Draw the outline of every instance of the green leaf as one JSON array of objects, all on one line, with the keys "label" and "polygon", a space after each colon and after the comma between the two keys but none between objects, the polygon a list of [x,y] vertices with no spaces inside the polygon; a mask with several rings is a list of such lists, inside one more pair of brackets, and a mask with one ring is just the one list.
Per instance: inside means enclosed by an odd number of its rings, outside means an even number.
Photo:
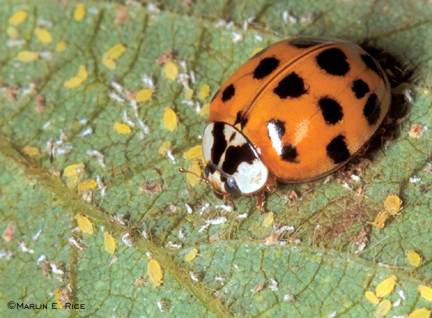
[{"label": "green leaf", "polygon": [[[418,285],[428,285],[432,279],[431,216],[432,205],[431,74],[432,7],[423,1],[290,1],[165,1],[155,4],[96,2],[85,1],[82,20],[76,19],[77,1],[4,1],[0,3],[0,233],[1,316],[91,316],[262,317],[373,316],[377,307],[363,295],[394,274],[398,284],[385,299],[392,301],[391,316],[406,315],[418,307],[432,307],[417,291]],[[327,179],[303,185],[281,185],[268,197],[267,208],[272,214],[262,214],[255,206],[255,198],[243,197],[235,200],[235,209],[221,201],[205,184],[191,186],[177,169],[190,166],[193,160],[184,159],[184,153],[198,144],[207,119],[200,112],[224,79],[255,51],[275,41],[300,34],[342,38],[358,42],[368,41],[400,59],[406,69],[416,68],[414,84],[404,89],[409,101],[409,112],[398,128],[397,136],[367,158],[362,158]],[[396,194],[404,201],[400,214],[388,219],[383,230],[371,226],[387,195]],[[20,304],[49,304],[56,302],[84,304],[85,309],[8,309],[8,301]],[[163,272],[162,286],[152,283],[146,273],[149,260],[157,260]],[[176,113],[177,125],[173,132],[164,128],[163,113],[168,106]],[[150,101],[133,103],[134,93],[146,87],[154,90]],[[163,64],[171,59],[180,72],[173,81],[167,78]],[[422,256],[422,264],[417,269],[407,262],[406,253],[412,249]],[[115,240],[114,255],[106,251],[104,240],[108,232]],[[203,100],[198,98],[201,85],[209,85],[212,93]],[[27,12],[26,19],[9,19],[20,10]],[[85,217],[86,233],[76,225],[80,217]],[[345,177],[352,172],[359,176],[359,181]],[[188,100],[187,87],[195,94]]]}]

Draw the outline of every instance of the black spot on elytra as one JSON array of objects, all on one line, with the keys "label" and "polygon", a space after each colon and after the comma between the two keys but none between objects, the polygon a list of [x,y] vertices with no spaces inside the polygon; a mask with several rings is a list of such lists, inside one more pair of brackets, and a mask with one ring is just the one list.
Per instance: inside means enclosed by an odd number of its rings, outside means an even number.
[{"label": "black spot on elytra", "polygon": [[348,62],[347,63],[347,58],[345,54],[341,49],[337,48],[329,48],[319,53],[316,58],[318,65],[324,70],[328,73],[332,75],[341,76],[345,75],[350,70],[350,66]]},{"label": "black spot on elytra", "polygon": [[270,137],[270,125],[272,128],[273,126],[276,131],[279,138],[282,138],[285,133],[285,124],[283,121],[275,119],[273,119],[269,121],[267,125],[267,129]]},{"label": "black spot on elytra", "polygon": [[290,144],[287,144],[282,147],[281,155],[280,155],[283,160],[294,163],[298,163],[297,159],[298,155],[298,153],[296,147]]},{"label": "black spot on elytra", "polygon": [[379,77],[384,78],[384,76],[379,68],[376,63],[374,59],[368,54],[362,54],[361,57],[366,66],[371,70],[376,73]]},{"label": "black spot on elytra", "polygon": [[377,121],[379,118],[381,110],[380,106],[380,102],[378,99],[377,95],[373,93],[374,94],[370,94],[365,104],[363,109],[363,113],[367,120],[369,124],[370,125],[374,125]]},{"label": "black spot on elytra", "polygon": [[214,142],[211,151],[211,159],[212,161],[216,166],[219,162],[221,157],[227,146],[227,143],[225,139],[224,130],[224,123],[218,122],[214,124],[214,125],[212,133],[213,135],[213,140]]},{"label": "black spot on elytra", "polygon": [[238,167],[242,162],[246,162],[250,164],[256,159],[255,155],[252,148],[246,143],[240,146],[231,146],[227,149],[222,167],[222,170],[226,173],[231,175],[235,173]]},{"label": "black spot on elytra", "polygon": [[339,135],[333,139],[332,140],[327,146],[326,148],[327,154],[330,158],[336,164],[346,161],[350,157],[350,153],[348,149],[347,145],[345,141],[345,137],[343,135]]},{"label": "black spot on elytra", "polygon": [[231,99],[235,94],[235,88],[233,84],[231,84],[225,88],[222,93],[222,101],[225,102]]},{"label": "black spot on elytra", "polygon": [[243,116],[241,111],[238,111],[236,115],[236,119],[234,123],[234,125],[240,124],[241,129],[243,129],[247,123],[248,120],[247,117],[245,117]]},{"label": "black spot on elytra", "polygon": [[295,39],[289,40],[289,44],[290,44],[298,48],[306,48],[310,47],[323,43],[323,41],[322,40],[314,39],[301,38],[297,38]]},{"label": "black spot on elytra", "polygon": [[358,80],[354,80],[352,86],[352,90],[357,98],[360,99],[364,97],[369,91],[369,87],[367,83],[360,79],[356,79]]},{"label": "black spot on elytra", "polygon": [[328,124],[333,125],[340,121],[343,117],[343,110],[339,103],[335,100],[329,97],[323,97],[319,100],[318,104],[325,121]]},{"label": "black spot on elytra", "polygon": [[276,58],[272,57],[269,57],[262,59],[258,65],[255,69],[253,73],[253,77],[256,79],[261,79],[267,76],[273,72],[279,65],[280,61]]},{"label": "black spot on elytra", "polygon": [[299,75],[294,72],[291,72],[279,82],[277,87],[274,89],[274,93],[275,93],[281,98],[286,98],[288,97],[295,98],[299,97],[307,92],[303,79]]}]

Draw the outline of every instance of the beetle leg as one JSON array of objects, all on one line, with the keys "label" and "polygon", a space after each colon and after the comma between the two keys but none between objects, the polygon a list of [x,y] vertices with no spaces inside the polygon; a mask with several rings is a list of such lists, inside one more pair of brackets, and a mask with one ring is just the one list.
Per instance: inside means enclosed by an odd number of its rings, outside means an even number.
[{"label": "beetle leg", "polygon": [[266,191],[260,191],[260,192],[256,194],[256,206],[261,212],[265,212],[266,195],[265,197],[265,195]]},{"label": "beetle leg", "polygon": [[222,195],[224,203],[224,204],[232,206],[233,210],[236,210],[236,206],[232,198],[229,194],[224,194]]},{"label": "beetle leg", "polygon": [[268,192],[272,192],[276,190],[277,186],[277,179],[272,175],[271,174],[268,178],[267,182],[265,186],[265,191]]}]

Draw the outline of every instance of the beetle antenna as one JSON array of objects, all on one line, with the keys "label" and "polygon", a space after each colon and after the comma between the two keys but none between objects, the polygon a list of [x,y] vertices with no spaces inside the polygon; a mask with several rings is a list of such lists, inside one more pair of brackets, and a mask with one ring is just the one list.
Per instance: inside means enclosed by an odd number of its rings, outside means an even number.
[{"label": "beetle antenna", "polygon": [[209,180],[206,178],[194,172],[183,168],[179,168],[179,172],[182,173],[188,173],[193,175],[198,178],[202,181],[206,183],[207,184],[209,184]]}]

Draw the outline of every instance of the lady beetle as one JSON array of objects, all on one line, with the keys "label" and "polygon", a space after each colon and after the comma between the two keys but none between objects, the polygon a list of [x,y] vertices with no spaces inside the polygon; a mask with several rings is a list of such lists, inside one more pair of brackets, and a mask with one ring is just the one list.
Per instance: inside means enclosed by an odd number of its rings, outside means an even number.
[{"label": "lady beetle", "polygon": [[376,131],[390,108],[391,90],[388,78],[382,68],[365,50],[353,43],[337,40],[298,39],[275,43],[257,54],[244,64],[224,83],[211,102],[209,119],[211,123],[205,129],[203,137],[203,153],[206,164],[203,174],[217,193],[225,195],[254,194],[263,190],[275,180],[285,183],[297,183],[311,181],[327,175],[347,163],[367,142]]}]

